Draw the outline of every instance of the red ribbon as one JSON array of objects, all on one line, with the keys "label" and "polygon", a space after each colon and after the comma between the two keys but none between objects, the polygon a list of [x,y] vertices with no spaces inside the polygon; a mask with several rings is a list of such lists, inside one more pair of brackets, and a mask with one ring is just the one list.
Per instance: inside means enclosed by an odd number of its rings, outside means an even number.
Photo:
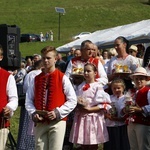
[{"label": "red ribbon", "polygon": [[85,84],[82,90],[85,91],[89,88],[90,88],[90,85],[89,84]]}]

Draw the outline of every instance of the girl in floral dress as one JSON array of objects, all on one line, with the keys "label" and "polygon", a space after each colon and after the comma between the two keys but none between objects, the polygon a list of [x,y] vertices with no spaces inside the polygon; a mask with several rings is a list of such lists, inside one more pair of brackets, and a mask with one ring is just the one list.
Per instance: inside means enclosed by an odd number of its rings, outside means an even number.
[{"label": "girl in floral dress", "polygon": [[85,81],[79,85],[77,90],[76,93],[78,97],[78,105],[75,113],[73,125],[71,131],[70,138],[70,142],[74,143],[75,144],[80,144],[82,148],[82,150],[86,149],[87,150],[97,150],[98,148],[98,144],[103,143],[108,141],[108,135],[106,125],[105,126],[104,112],[110,108],[110,99],[109,95],[105,92],[98,82],[95,81],[95,77],[97,72],[96,66],[90,63],[86,63],[84,67],[84,73]]}]

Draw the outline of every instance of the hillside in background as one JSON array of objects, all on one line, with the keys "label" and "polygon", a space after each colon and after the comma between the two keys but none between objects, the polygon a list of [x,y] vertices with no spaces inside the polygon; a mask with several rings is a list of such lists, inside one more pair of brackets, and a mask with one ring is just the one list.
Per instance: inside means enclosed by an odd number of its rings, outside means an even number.
[{"label": "hillside in background", "polygon": [[[44,42],[20,43],[20,50],[23,57],[28,55],[32,55],[35,53],[40,53],[40,51],[44,46],[51,45],[57,47],[67,43],[71,41],[71,37],[77,33],[85,31],[94,32],[94,31],[127,24],[147,19],[150,19],[150,5],[148,4],[148,0],[11,0],[13,1],[7,0],[1,0],[0,3],[1,8],[0,11],[0,24],[15,25],[21,28],[21,33],[34,33],[38,34],[41,32],[45,33],[50,30],[53,30],[54,34],[54,42]],[[15,115],[12,120],[11,130],[15,138],[17,138],[18,128],[19,115],[20,109],[18,109]],[[60,32],[60,42],[58,39],[58,21],[59,15],[55,11],[55,7],[60,7],[65,8],[67,14],[61,15]]]},{"label": "hillside in background", "polygon": [[[41,42],[35,43],[20,43],[20,50],[24,56],[38,52],[45,46],[50,44],[56,47],[60,46],[66,43],[71,41],[71,37],[76,34],[80,32],[87,31],[92,32],[94,31],[108,28],[131,23],[143,20],[150,18],[150,5],[148,4],[148,0],[106,0],[108,1],[102,0],[78,0],[80,1],[68,0],[63,1],[61,0],[53,0],[55,1],[47,0],[15,0],[11,1],[7,0],[1,0],[0,3],[1,7],[0,12],[1,13],[0,18],[0,24],[16,25],[21,28],[21,33],[34,33],[38,34],[41,32],[45,33],[50,30],[53,30],[54,34],[54,43],[39,43]],[[58,39],[58,26],[59,14],[55,12],[55,7],[60,7],[65,8],[66,14],[61,16],[60,21],[60,42]]]}]

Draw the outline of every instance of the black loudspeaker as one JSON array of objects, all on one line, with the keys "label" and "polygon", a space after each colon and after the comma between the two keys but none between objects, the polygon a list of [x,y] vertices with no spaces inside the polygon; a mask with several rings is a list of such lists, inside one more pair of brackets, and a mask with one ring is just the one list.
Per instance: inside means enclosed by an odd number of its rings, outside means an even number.
[{"label": "black loudspeaker", "polygon": [[19,50],[20,34],[20,28],[15,25],[11,25],[1,24],[0,27],[0,43],[2,46],[4,52],[3,53],[3,59],[0,63],[0,65],[1,67],[6,69],[7,70],[12,70],[12,71],[17,69],[20,68],[21,62],[21,54]]}]

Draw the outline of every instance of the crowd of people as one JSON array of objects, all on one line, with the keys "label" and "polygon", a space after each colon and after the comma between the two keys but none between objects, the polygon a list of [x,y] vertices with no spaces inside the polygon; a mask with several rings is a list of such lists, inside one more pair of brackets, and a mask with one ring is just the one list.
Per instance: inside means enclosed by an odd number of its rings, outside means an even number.
[{"label": "crowd of people", "polygon": [[48,41],[54,41],[54,37],[53,32],[52,30],[48,31],[47,31],[44,36],[43,32],[40,32],[40,40],[41,42]]},{"label": "crowd of people", "polygon": [[[13,113],[17,108],[18,99],[17,92],[18,89],[18,95],[25,94],[25,104],[21,106],[20,121],[17,145],[18,150],[34,149],[41,150],[73,150],[74,148],[80,150],[98,150],[98,145],[103,145],[104,150],[150,150],[150,84],[149,86],[150,75],[146,69],[142,67],[144,63],[143,58],[144,50],[138,45],[129,45],[129,41],[125,37],[119,36],[114,40],[114,48],[107,50],[102,50],[89,40],[86,40],[81,43],[80,49],[71,48],[68,54],[64,56],[56,51],[55,47],[47,46],[42,49],[40,55],[36,54],[31,57],[27,57],[25,62],[21,62],[20,69],[9,73],[0,67],[0,75],[5,76],[5,80],[0,79],[0,94],[3,96],[0,100],[0,121],[1,125],[0,132],[0,147],[5,147],[9,130],[9,126],[8,122]],[[3,51],[0,47],[0,61],[3,57]],[[4,87],[1,86],[4,83]]]}]

